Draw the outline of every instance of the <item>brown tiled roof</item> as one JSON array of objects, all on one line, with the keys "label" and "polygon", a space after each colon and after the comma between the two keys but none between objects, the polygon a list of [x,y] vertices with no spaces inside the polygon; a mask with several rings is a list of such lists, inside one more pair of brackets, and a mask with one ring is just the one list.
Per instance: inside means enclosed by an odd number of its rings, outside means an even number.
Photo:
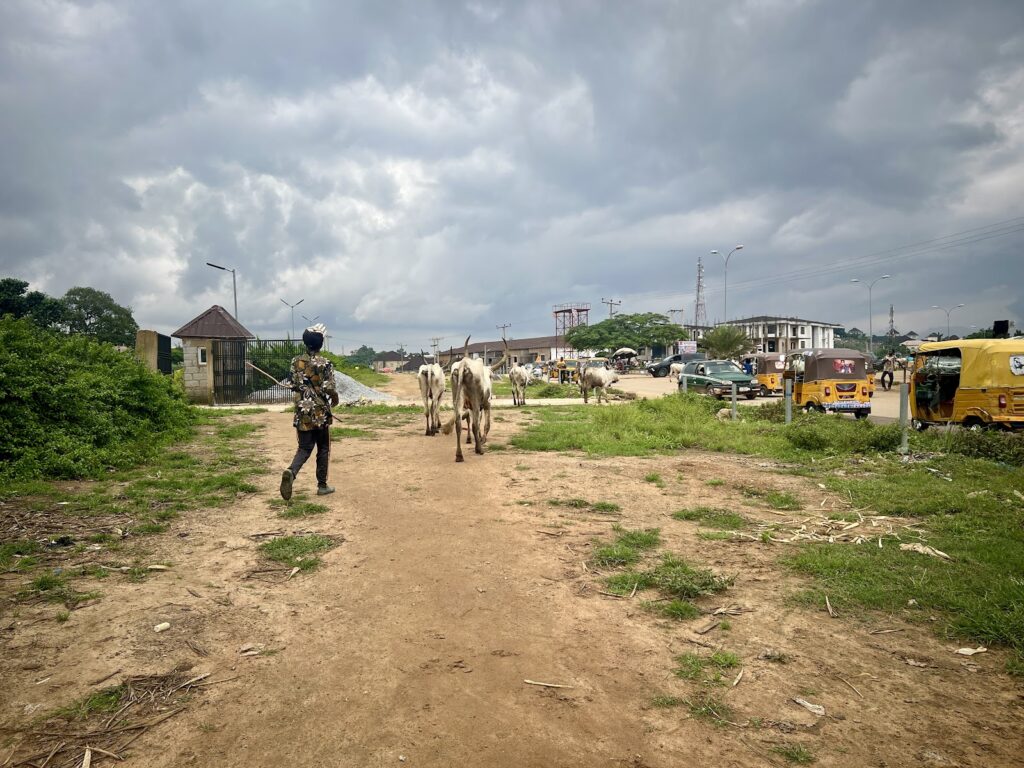
[{"label": "brown tiled roof", "polygon": [[210,308],[171,334],[175,338],[183,338],[236,339],[241,338],[254,338],[254,334],[249,331],[236,320],[222,307],[215,305]]},{"label": "brown tiled roof", "polygon": [[[515,352],[521,350],[562,346],[558,337],[554,336],[508,339],[509,350]],[[490,353],[495,352],[500,353],[504,349],[502,339],[490,341],[478,342],[469,344],[469,354],[482,353],[486,350]],[[448,348],[440,349],[439,354],[443,359],[447,359]],[[457,355],[463,351],[463,345],[453,346],[453,351]]]}]

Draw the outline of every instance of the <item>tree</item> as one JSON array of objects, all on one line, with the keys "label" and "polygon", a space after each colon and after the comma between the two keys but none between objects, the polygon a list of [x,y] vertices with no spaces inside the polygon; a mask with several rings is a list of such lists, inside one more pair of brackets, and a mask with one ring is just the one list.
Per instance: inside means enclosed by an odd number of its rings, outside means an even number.
[{"label": "tree", "polygon": [[715,328],[705,334],[702,342],[709,359],[733,359],[753,349],[754,344],[742,329],[734,326],[723,325]]},{"label": "tree", "polygon": [[17,318],[27,317],[42,327],[58,327],[63,319],[63,306],[60,301],[37,291],[28,291],[28,282],[14,278],[2,278],[0,282],[0,316],[9,314]]},{"label": "tree", "polygon": [[593,325],[579,326],[568,331],[565,336],[567,343],[577,350],[606,350],[613,351],[620,347],[630,347],[638,349],[644,347],[664,347],[676,341],[688,339],[688,334],[681,326],[671,323],[665,315],[654,313],[623,314]]},{"label": "tree", "polygon": [[348,362],[354,365],[371,366],[376,353],[374,349],[363,344],[355,351],[345,356]]},{"label": "tree", "polygon": [[132,315],[131,310],[116,303],[108,293],[85,287],[76,287],[69,290],[61,300],[64,306],[64,324],[69,332],[90,336],[98,340],[118,345],[134,346],[138,326]]}]

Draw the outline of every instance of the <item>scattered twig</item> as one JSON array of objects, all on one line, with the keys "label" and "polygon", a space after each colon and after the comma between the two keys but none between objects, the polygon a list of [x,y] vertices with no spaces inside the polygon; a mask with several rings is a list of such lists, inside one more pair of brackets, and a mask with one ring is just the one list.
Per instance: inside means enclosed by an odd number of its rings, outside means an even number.
[{"label": "scattered twig", "polygon": [[630,600],[631,599],[635,596],[638,589],[639,584],[638,580],[637,582],[635,582],[632,590],[629,596]]},{"label": "scattered twig", "polygon": [[825,603],[828,613],[831,618],[837,618],[837,614],[832,607],[828,596],[826,594],[825,599]]},{"label": "scattered twig", "polygon": [[191,679],[179,685],[171,690],[170,693],[173,693],[183,688],[185,688],[208,677],[213,673],[207,672]]},{"label": "scattered twig", "polygon": [[66,742],[61,741],[52,749],[41,766],[41,768],[46,768],[47,765],[54,756],[56,754],[65,746]]},{"label": "scattered twig", "polygon": [[103,677],[96,680],[90,682],[89,685],[92,686],[98,685],[108,680],[121,672],[123,670],[119,667],[118,669],[110,673]]},{"label": "scattered twig", "polygon": [[732,683],[730,687],[736,687],[743,677],[745,671],[742,667],[740,671]]},{"label": "scattered twig", "polygon": [[189,648],[199,656],[204,657],[209,655],[207,649],[197,642],[191,639],[186,639],[185,643]]},{"label": "scattered twig", "polygon": [[186,588],[187,592],[193,596],[202,599],[203,596],[192,588]]},{"label": "scattered twig", "polygon": [[205,681],[195,685],[194,687],[198,688],[210,686],[222,683],[229,681],[238,679],[240,675],[230,677],[217,680],[209,681]]},{"label": "scattered twig", "polygon": [[625,596],[613,593],[598,590],[597,593],[598,594],[617,599],[627,599]]},{"label": "scattered twig", "polygon": [[544,530],[536,529],[535,532],[545,535],[555,537],[560,537],[564,534],[561,531],[557,532],[546,531]]},{"label": "scattered twig", "polygon": [[905,629],[897,628],[895,629],[879,629],[872,630],[868,633],[874,635],[902,632]]},{"label": "scattered twig", "polygon": [[851,683],[845,679],[837,675],[838,679],[840,680],[849,687],[862,699],[864,699],[864,697],[858,689]]},{"label": "scattered twig", "polygon": [[561,689],[574,688],[571,685],[555,684],[524,679],[524,683],[531,685],[552,688],[563,688]]},{"label": "scattered twig", "polygon": [[82,760],[81,768],[91,768],[92,756],[92,752],[91,748],[87,746],[84,753]]},{"label": "scattered twig", "polygon": [[703,635],[709,632],[721,624],[720,620],[714,620],[706,625],[702,627],[695,630],[697,634]]}]

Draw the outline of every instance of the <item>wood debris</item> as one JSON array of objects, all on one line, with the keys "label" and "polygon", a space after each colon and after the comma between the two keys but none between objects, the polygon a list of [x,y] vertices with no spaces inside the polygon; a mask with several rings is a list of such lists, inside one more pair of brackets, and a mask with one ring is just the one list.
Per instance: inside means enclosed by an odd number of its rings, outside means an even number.
[{"label": "wood debris", "polygon": [[534,681],[529,679],[523,679],[525,684],[543,687],[552,688],[568,689],[574,687],[570,685],[558,684]]},{"label": "wood debris", "polygon": [[906,543],[898,545],[901,551],[911,551],[930,556],[940,558],[946,560],[952,560],[952,558],[947,554],[932,547],[915,542],[916,543]]},{"label": "wood debris", "polygon": [[984,647],[980,646],[976,648],[961,648],[955,651],[956,654],[967,656],[971,656],[982,653],[986,653],[988,649]]},{"label": "wood debris", "polygon": [[806,709],[817,716],[825,716],[825,709],[823,706],[809,702],[801,698],[795,698],[791,701]]},{"label": "wood debris", "polygon": [[693,630],[698,634],[703,635],[709,632],[721,624],[720,620],[713,620],[713,621],[700,628]]}]

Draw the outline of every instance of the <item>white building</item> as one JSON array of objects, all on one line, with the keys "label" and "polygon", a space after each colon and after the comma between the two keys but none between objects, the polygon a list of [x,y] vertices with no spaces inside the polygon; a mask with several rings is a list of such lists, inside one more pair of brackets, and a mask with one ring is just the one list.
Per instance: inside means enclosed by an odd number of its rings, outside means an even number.
[{"label": "white building", "polygon": [[719,324],[735,326],[744,330],[749,338],[756,342],[758,351],[786,353],[795,350],[815,348],[835,348],[835,329],[842,326],[836,324],[802,319],[793,317],[755,316]]}]

